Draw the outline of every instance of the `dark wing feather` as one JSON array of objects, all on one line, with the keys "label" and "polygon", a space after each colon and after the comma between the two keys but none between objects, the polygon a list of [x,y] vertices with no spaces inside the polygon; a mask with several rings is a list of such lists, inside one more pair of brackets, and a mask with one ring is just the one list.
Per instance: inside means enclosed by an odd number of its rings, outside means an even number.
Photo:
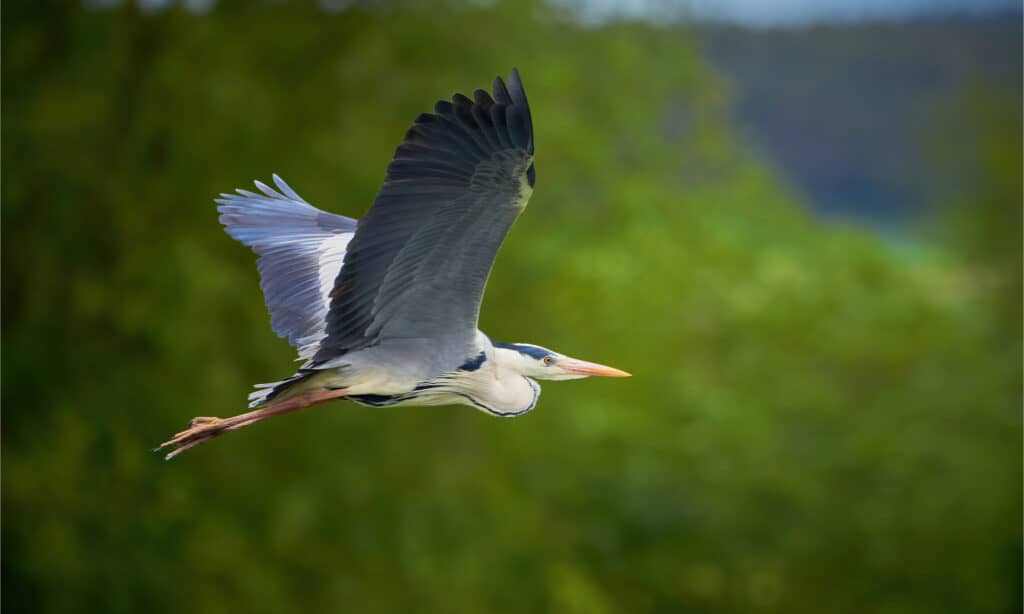
[{"label": "dark wing feather", "polygon": [[532,192],[533,135],[529,107],[518,73],[513,70],[507,87],[500,77],[494,81],[493,97],[478,89],[472,99],[460,94],[435,105],[436,114],[421,114],[395,153],[383,185],[367,215],[360,220],[332,292],[325,337],[313,361],[315,367],[349,352],[394,340],[429,339],[437,351],[463,352],[475,338],[479,308],[486,281],[501,243]]}]

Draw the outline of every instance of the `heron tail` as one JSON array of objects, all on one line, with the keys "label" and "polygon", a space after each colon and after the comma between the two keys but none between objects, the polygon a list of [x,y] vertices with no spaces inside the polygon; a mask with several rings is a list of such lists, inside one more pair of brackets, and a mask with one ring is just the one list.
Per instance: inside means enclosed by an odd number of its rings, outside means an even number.
[{"label": "heron tail", "polygon": [[272,402],[279,402],[302,394],[340,388],[332,375],[332,371],[310,370],[302,370],[288,378],[275,382],[257,384],[254,391],[249,396],[249,408],[256,408]]},{"label": "heron tail", "polygon": [[268,403],[284,394],[288,389],[296,386],[303,378],[303,374],[299,373],[280,381],[256,384],[254,391],[250,393],[248,397],[249,403],[249,408],[257,408]]}]

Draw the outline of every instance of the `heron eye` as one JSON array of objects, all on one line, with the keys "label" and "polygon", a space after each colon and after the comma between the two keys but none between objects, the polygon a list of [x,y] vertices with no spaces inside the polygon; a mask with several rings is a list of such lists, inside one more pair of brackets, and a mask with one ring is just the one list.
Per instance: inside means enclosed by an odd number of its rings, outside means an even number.
[{"label": "heron eye", "polygon": [[549,366],[554,362],[554,358],[553,357],[549,355],[544,358],[542,362],[545,366]]}]

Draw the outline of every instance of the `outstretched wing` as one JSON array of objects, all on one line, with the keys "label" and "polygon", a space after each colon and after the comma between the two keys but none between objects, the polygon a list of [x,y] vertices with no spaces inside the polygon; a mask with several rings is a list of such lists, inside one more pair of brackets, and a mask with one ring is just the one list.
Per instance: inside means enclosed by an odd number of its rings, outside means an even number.
[{"label": "outstretched wing", "polygon": [[317,366],[355,350],[394,340],[429,339],[437,348],[469,348],[476,334],[479,307],[488,275],[499,247],[530,196],[534,180],[532,124],[527,100],[517,71],[512,71],[507,87],[500,77],[493,82],[493,97],[483,90],[476,90],[473,101],[460,93],[435,105],[435,114],[420,114],[395,153],[383,185],[367,214],[360,220],[331,293],[326,333],[313,362]]},{"label": "outstretched wing", "polygon": [[262,288],[274,331],[287,339],[298,351],[300,359],[308,360],[315,354],[325,333],[325,321],[329,304],[329,294],[342,263],[343,256],[356,227],[356,220],[319,210],[308,203],[275,174],[273,178],[277,190],[257,181],[256,185],[263,194],[238,189],[236,194],[223,194],[216,200],[221,222],[230,236],[250,247],[260,256],[258,263]]}]

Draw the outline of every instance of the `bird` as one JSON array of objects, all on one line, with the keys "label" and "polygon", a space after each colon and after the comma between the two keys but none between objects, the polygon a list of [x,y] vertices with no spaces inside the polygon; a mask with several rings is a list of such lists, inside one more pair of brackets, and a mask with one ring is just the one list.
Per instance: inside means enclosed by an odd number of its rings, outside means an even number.
[{"label": "bird", "polygon": [[527,204],[535,186],[534,135],[530,109],[519,72],[513,68],[506,83],[499,75],[488,92],[477,88],[471,98],[459,93],[434,105],[433,112],[418,115],[389,163],[383,184],[364,217],[358,220],[323,211],[308,203],[275,173],[272,187],[256,180],[259,193],[241,189],[217,197],[219,220],[228,235],[254,250],[272,329],[296,348],[301,365],[295,374],[280,381],[258,385],[249,398],[249,412],[228,418],[195,417],[184,430],[156,448],[170,459],[219,435],[277,416],[338,399],[373,407],[468,405],[495,417],[519,417],[536,407],[541,390],[537,380],[569,380],[592,376],[627,377],[631,374],[612,367],[576,359],[538,345],[495,341],[478,329],[481,299],[500,245]]}]

